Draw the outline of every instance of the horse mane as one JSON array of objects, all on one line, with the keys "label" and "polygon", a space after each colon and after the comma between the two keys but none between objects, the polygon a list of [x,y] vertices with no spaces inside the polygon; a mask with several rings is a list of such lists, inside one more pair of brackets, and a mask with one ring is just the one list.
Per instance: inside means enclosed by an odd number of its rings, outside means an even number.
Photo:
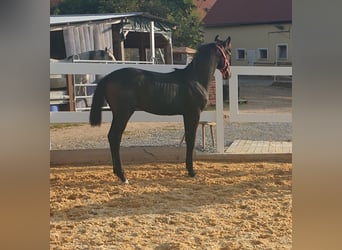
[{"label": "horse mane", "polygon": [[202,63],[209,60],[211,51],[213,51],[210,49],[215,48],[215,43],[209,43],[199,46],[191,62],[183,69],[179,69],[175,68],[174,74],[182,76],[181,77],[186,80],[193,77],[193,72],[197,70],[201,70],[198,63]]},{"label": "horse mane", "polygon": [[[187,67],[192,64],[196,63],[197,61],[202,60],[208,57],[210,51],[209,47],[211,47],[215,45],[215,43],[206,43],[208,44],[204,44],[198,47],[194,56],[193,57],[192,61],[189,63]],[[177,70],[182,70],[180,69],[174,69]]]},{"label": "horse mane", "polygon": [[216,43],[208,43],[200,46],[197,50],[197,51],[194,56],[193,59],[190,64],[192,63],[196,64],[200,61],[207,59],[208,59],[209,54],[211,51],[210,47],[211,48],[214,48]]}]

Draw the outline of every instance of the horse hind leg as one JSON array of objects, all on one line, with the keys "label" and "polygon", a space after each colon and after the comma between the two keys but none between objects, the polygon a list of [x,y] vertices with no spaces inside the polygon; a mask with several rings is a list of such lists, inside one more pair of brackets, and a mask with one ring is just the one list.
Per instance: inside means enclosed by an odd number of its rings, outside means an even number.
[{"label": "horse hind leg", "polygon": [[193,153],[195,142],[197,126],[198,126],[200,116],[200,112],[199,111],[197,115],[195,112],[190,115],[184,115],[184,126],[185,130],[186,150],[186,168],[190,177],[194,177],[196,174],[193,168]]},{"label": "horse hind leg", "polygon": [[126,127],[127,123],[129,119],[133,113],[133,111],[128,111],[123,113],[119,113],[113,114],[113,120],[108,135],[108,139],[110,146],[111,153],[113,165],[113,171],[116,176],[120,179],[122,183],[128,183],[128,181],[125,176],[120,157],[120,145],[122,137],[122,135]]}]

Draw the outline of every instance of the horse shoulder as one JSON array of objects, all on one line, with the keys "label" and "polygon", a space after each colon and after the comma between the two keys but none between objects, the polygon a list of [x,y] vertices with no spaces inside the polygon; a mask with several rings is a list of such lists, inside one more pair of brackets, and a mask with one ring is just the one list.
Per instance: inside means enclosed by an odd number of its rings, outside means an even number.
[{"label": "horse shoulder", "polygon": [[208,101],[208,92],[199,82],[194,80],[191,80],[187,82],[187,87],[188,91],[187,91],[189,96],[189,100],[188,100],[191,105],[195,104],[199,106],[202,111],[206,105]]}]

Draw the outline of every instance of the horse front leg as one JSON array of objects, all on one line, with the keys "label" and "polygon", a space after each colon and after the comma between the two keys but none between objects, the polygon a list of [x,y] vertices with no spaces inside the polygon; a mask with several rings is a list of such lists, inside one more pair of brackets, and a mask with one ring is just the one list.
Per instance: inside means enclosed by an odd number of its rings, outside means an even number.
[{"label": "horse front leg", "polygon": [[184,120],[185,135],[186,145],[186,168],[190,177],[194,177],[196,174],[194,170],[193,169],[193,153],[195,142],[196,135],[196,131],[198,126],[200,116],[200,112],[199,111],[196,115],[195,111],[193,114],[183,116]]},{"label": "horse front leg", "polygon": [[128,121],[133,112],[132,113],[128,113],[125,115],[116,115],[115,118],[113,113],[113,120],[108,135],[108,139],[110,146],[111,153],[113,165],[113,171],[116,176],[120,179],[122,183],[128,183],[128,181],[125,176],[121,161],[120,154],[120,147],[122,136],[123,133],[126,127]]}]

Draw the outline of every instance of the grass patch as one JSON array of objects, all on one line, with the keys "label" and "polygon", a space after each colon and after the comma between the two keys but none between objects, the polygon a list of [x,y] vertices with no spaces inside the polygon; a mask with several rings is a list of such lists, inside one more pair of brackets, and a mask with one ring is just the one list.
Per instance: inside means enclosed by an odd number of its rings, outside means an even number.
[{"label": "grass patch", "polygon": [[53,123],[51,124],[50,125],[50,129],[62,129],[72,127],[82,126],[83,125],[87,123]]},{"label": "grass patch", "polygon": [[179,130],[179,127],[173,126],[165,126],[167,127],[163,127],[162,129],[168,131],[174,131]]},{"label": "grass patch", "polygon": [[129,130],[124,130],[123,135],[127,136],[134,135],[134,132]]}]

